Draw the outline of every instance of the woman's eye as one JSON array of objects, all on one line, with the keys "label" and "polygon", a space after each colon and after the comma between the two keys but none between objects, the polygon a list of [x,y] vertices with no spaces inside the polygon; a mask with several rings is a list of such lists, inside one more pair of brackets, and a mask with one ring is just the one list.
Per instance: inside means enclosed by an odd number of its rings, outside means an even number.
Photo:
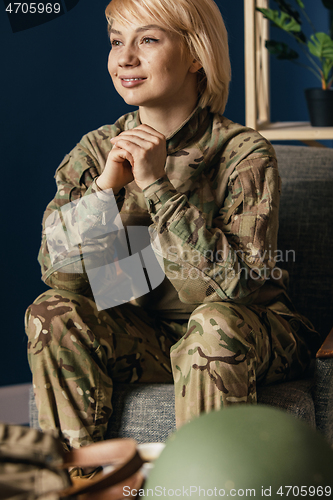
[{"label": "woman's eye", "polygon": [[117,46],[121,45],[121,42],[118,40],[111,40],[111,46]]},{"label": "woman's eye", "polygon": [[156,42],[158,42],[158,39],[156,39],[149,37],[144,37],[146,38],[142,38],[144,39],[142,40],[144,44],[148,44]]}]

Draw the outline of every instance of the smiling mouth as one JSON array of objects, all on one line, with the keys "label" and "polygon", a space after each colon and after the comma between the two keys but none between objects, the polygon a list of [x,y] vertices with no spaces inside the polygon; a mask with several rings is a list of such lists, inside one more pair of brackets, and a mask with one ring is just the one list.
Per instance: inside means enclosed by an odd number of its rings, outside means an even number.
[{"label": "smiling mouth", "polygon": [[137,87],[140,87],[142,83],[144,83],[147,79],[148,78],[136,77],[128,78],[120,77],[120,80],[122,87],[130,89]]},{"label": "smiling mouth", "polygon": [[126,82],[141,81],[145,80],[147,78],[121,78],[121,80]]}]

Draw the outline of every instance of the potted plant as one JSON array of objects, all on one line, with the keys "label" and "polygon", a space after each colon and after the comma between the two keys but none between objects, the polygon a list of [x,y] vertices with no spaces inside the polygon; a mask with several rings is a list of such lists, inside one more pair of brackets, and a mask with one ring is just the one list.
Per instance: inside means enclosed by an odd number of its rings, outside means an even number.
[{"label": "potted plant", "polygon": [[[286,59],[305,67],[315,75],[321,83],[321,86],[317,88],[306,89],[305,92],[312,126],[333,126],[333,92],[332,88],[333,80],[333,0],[321,0],[325,8],[328,9],[330,17],[330,29],[329,33],[317,32],[306,12],[303,0],[294,0],[295,7],[284,0],[274,0],[277,5],[277,9],[265,8],[256,8],[260,12],[278,28],[284,31],[292,38],[296,41],[300,49],[305,55],[309,64],[298,63],[299,53],[285,43],[272,40],[266,40],[266,47],[270,53],[280,59]],[[302,29],[302,24],[304,19],[310,26],[312,33],[308,38],[304,33]]]}]

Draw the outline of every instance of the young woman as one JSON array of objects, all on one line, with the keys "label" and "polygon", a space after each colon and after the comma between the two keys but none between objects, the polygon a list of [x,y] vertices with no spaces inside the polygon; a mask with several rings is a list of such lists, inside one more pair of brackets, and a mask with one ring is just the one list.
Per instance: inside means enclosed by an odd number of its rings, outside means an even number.
[{"label": "young woman", "polygon": [[[307,368],[316,334],[311,325],[294,310],[286,294],[286,273],[275,267],[278,222],[279,178],[274,150],[270,143],[254,131],[227,119],[223,114],[228,95],[230,68],[226,30],[220,13],[213,0],[112,0],[106,9],[111,43],[108,67],[114,86],[126,103],[137,106],[138,110],[121,117],[116,123],[88,133],[64,159],[56,172],[57,194],[45,211],[43,239],[39,257],[44,281],[52,288],[34,301],[26,313],[29,356],[41,429],[60,428],[66,447],[77,447],[103,439],[112,409],[111,402],[113,381],[146,382],[175,382],[177,427],[201,413],[236,403],[255,403],[257,383],[270,383],[298,376]],[[115,307],[98,303],[98,286],[104,280],[117,296],[119,289],[119,268],[104,256],[117,248],[114,226],[117,212],[129,234],[133,227],[147,226],[155,239],[151,246],[164,265],[165,278],[160,285]],[[62,238],[64,224],[74,235],[70,243]]]}]

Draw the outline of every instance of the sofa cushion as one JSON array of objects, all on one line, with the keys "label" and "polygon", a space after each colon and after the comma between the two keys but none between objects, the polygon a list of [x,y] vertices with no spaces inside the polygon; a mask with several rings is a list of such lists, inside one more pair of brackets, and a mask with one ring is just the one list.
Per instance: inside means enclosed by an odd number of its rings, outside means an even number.
[{"label": "sofa cushion", "polygon": [[109,422],[107,438],[126,437],[132,437],[140,443],[147,442],[165,442],[169,435],[175,428],[174,384],[119,384],[115,385],[112,399],[113,409],[113,413]]},{"label": "sofa cushion", "polygon": [[[140,443],[145,442],[164,442],[175,429],[174,388],[173,384],[118,384],[115,388],[113,399],[114,412],[109,422],[107,438],[121,437],[132,437]],[[315,409],[312,395],[314,383],[314,378],[302,380],[258,388],[258,403],[278,407],[307,422],[315,429]]]},{"label": "sofa cushion", "polygon": [[333,185],[333,150],[328,148],[317,148],[298,146],[286,146],[276,145],[275,150],[277,155],[280,174],[282,181],[282,192],[280,204],[280,224],[278,244],[283,260],[277,264],[290,272],[290,281],[289,294],[297,310],[309,318],[321,335],[323,340],[327,336],[333,325],[333,266],[331,260],[333,253],[333,205],[332,201]]},{"label": "sofa cushion", "polygon": [[[130,437],[136,439],[138,443],[151,442],[165,442],[168,437],[175,429],[174,384],[115,384],[112,401],[113,405],[113,413],[108,424],[107,438]],[[311,426],[315,428],[315,418],[314,403],[312,397],[314,378],[262,387],[258,387],[258,403],[279,407],[308,422]],[[38,428],[38,414],[32,388],[30,398],[30,423],[32,427]]]}]

